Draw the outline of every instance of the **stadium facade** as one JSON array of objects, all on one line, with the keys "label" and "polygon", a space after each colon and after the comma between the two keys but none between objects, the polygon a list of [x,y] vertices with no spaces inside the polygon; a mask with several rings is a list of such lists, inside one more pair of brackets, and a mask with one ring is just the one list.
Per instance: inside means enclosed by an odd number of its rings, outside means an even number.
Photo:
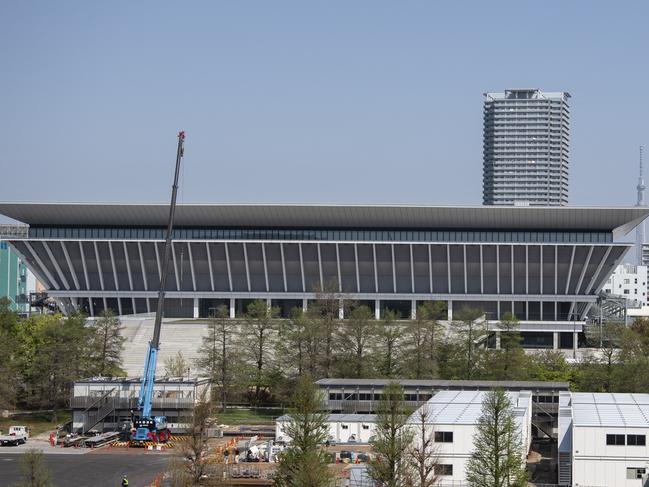
[{"label": "stadium facade", "polygon": [[[417,304],[427,300],[447,301],[449,319],[463,307],[481,308],[493,323],[510,310],[520,319],[526,341],[558,340],[561,331],[573,338],[597,300],[600,289],[632,244],[618,241],[648,215],[649,209],[639,208],[383,206],[357,205],[260,205],[184,204],[177,207],[172,257],[168,279],[167,317],[204,317],[222,303],[229,307],[231,317],[240,316],[249,300],[264,299],[280,307],[285,316],[293,306],[307,307],[319,290],[331,286],[344,297],[373,305],[377,315],[385,308],[397,309],[404,318],[415,316]],[[80,309],[93,316],[107,307],[122,315],[155,311],[168,209],[166,204],[90,204],[0,203],[0,213],[30,226],[27,232],[4,236],[46,287],[48,293],[68,309]]]}]

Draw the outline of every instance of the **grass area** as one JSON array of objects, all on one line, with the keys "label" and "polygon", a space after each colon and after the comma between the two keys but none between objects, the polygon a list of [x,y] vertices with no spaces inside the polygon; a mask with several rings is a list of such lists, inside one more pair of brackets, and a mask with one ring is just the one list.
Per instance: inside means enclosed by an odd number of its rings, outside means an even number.
[{"label": "grass area", "polygon": [[260,409],[256,408],[230,408],[224,413],[219,411],[216,414],[217,419],[220,424],[233,425],[237,425],[274,424],[274,420],[285,412],[280,408],[264,408]]},{"label": "grass area", "polygon": [[9,418],[0,418],[0,430],[3,434],[7,432],[10,426],[17,425],[25,425],[29,427],[31,431],[30,436],[34,437],[45,432],[53,430],[71,419],[71,413],[68,411],[58,411],[56,417],[56,422],[53,422],[53,413],[45,413],[23,414],[15,415]]}]

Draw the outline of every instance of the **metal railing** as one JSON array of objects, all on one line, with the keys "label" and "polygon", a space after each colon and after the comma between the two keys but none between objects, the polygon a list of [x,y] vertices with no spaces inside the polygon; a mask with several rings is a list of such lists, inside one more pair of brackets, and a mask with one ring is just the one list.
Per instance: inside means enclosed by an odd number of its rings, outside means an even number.
[{"label": "metal railing", "polygon": [[[190,409],[194,407],[196,401],[192,398],[153,398],[153,409]],[[71,398],[70,405],[71,409],[80,409],[85,410],[94,407],[98,402],[99,397],[93,396],[77,396]],[[114,409],[123,410],[129,410],[137,406],[137,397],[120,397],[112,396],[113,399]]]},{"label": "metal railing", "polygon": [[19,238],[28,238],[29,227],[28,225],[10,224],[0,224],[0,239]]}]

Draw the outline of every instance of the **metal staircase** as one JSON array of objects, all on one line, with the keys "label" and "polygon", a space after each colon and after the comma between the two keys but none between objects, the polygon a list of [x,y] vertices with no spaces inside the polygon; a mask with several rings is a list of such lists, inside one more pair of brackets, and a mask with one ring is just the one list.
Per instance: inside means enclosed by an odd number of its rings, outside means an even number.
[{"label": "metal staircase", "polygon": [[85,420],[82,429],[82,433],[85,433],[90,430],[109,415],[115,411],[115,397],[111,395],[116,388],[112,388],[101,396],[87,408],[83,412],[85,415]]}]

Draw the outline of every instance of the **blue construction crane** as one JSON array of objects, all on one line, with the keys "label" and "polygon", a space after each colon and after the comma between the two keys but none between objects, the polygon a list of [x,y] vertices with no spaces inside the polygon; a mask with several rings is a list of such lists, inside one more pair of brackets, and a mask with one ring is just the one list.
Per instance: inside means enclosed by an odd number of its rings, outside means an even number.
[{"label": "blue construction crane", "polygon": [[151,417],[154,383],[159,347],[161,326],[164,309],[164,303],[168,265],[170,260],[172,236],[181,160],[184,152],[185,131],[181,131],[178,135],[178,142],[174,181],[173,183],[166,238],[164,250],[164,255],[161,266],[160,284],[154,326],[153,338],[150,342],[144,368],[137,408],[139,412],[139,418],[132,417],[133,426],[131,437],[131,444],[141,444],[145,442],[166,442],[169,438],[170,432],[167,426],[166,417],[162,416]]}]

